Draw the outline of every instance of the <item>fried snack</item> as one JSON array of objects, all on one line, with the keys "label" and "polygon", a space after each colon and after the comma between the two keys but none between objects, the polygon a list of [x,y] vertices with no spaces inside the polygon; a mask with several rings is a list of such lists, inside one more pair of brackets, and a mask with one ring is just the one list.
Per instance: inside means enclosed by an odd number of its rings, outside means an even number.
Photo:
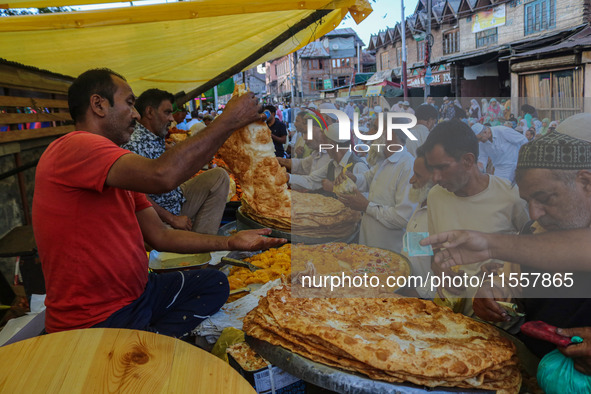
[{"label": "fried snack", "polygon": [[286,244],[278,248],[273,248],[252,257],[243,259],[262,269],[251,271],[247,268],[239,267],[233,267],[230,271],[228,278],[230,285],[230,290],[233,290],[244,287],[250,284],[259,283],[263,284],[269,281],[274,280],[283,276],[288,277],[291,275],[291,244]]},{"label": "fried snack", "polygon": [[430,387],[454,387],[496,390],[500,393],[516,393],[519,389],[521,380],[513,343],[501,336],[493,327],[476,321],[428,301],[410,298],[364,299],[337,298],[329,299],[292,298],[290,286],[279,286],[269,291],[268,295],[259,302],[259,306],[249,313],[243,321],[246,334],[286,348],[312,360],[349,370],[360,372],[373,378],[393,382],[409,382]]}]

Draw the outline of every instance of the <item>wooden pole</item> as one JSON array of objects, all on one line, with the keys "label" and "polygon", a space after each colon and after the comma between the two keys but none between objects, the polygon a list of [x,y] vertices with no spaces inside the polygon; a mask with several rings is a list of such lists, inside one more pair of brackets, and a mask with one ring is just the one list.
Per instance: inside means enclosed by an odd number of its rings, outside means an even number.
[{"label": "wooden pole", "polygon": [[272,51],[299,32],[303,30],[312,24],[315,23],[334,10],[317,10],[294,25],[246,58],[236,64],[199,87],[177,98],[177,103],[182,104],[198,96],[202,93],[216,86],[228,78],[240,72],[245,68],[266,54]]}]

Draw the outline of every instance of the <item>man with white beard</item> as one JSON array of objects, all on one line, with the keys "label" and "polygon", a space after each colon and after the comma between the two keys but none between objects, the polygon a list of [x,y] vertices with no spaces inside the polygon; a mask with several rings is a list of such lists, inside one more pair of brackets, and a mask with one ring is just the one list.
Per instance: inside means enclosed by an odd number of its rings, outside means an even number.
[{"label": "man with white beard", "polygon": [[[431,174],[426,165],[425,153],[422,147],[416,148],[416,156],[413,167],[413,174],[409,182],[413,186],[409,191],[408,198],[411,203],[418,204],[406,227],[406,232],[428,232],[427,197],[431,189],[434,184],[431,178]],[[402,252],[409,260],[411,264],[411,274],[414,276],[421,276],[424,284],[427,278],[429,272],[432,274],[431,265],[431,256],[409,256],[407,252]],[[435,295],[436,291],[432,291],[426,283],[423,287],[418,286],[414,289],[416,293],[412,289],[408,288],[405,294],[420,297],[418,298],[432,299]]]}]

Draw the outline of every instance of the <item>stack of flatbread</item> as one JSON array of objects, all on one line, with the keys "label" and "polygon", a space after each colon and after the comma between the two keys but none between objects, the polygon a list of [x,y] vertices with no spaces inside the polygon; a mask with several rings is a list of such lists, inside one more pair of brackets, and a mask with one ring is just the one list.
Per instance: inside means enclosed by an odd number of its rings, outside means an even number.
[{"label": "stack of flatbread", "polygon": [[[229,137],[218,152],[229,168],[238,179],[242,188],[243,211],[254,219],[260,222],[259,218],[263,217],[269,220],[269,224],[261,223],[265,225],[277,224],[288,230],[291,222],[291,196],[288,189],[287,183],[289,179],[285,169],[279,165],[275,155],[270,130],[264,121],[255,122],[236,131]],[[236,85],[233,95],[239,96],[247,92],[243,85]]]},{"label": "stack of flatbread", "polygon": [[300,193],[292,190],[292,221],[291,232],[296,235],[318,238],[328,237],[333,238],[342,238],[352,234],[356,229],[357,224],[361,219],[360,212],[352,210],[334,198],[312,193]]},{"label": "stack of flatbread", "polygon": [[496,390],[500,393],[518,393],[521,382],[513,343],[504,338],[492,327],[476,321],[428,301],[409,298],[370,299],[328,298],[323,299],[291,298],[290,286],[279,286],[271,290],[244,319],[244,330],[249,335],[283,347],[312,360],[343,369],[362,373],[372,378],[392,382],[409,382],[430,387],[439,386]]},{"label": "stack of flatbread", "polygon": [[[218,152],[231,171],[238,179],[242,188],[242,212],[260,224],[283,231],[292,231],[301,236],[338,238],[348,236],[356,230],[356,225],[360,220],[360,214],[346,207],[336,199],[316,194],[290,193],[287,183],[289,179],[285,169],[280,166],[275,156],[270,130],[264,121],[253,123],[234,132]],[[236,85],[233,95],[241,95],[247,92],[243,85]],[[297,200],[292,203],[292,197]]]}]

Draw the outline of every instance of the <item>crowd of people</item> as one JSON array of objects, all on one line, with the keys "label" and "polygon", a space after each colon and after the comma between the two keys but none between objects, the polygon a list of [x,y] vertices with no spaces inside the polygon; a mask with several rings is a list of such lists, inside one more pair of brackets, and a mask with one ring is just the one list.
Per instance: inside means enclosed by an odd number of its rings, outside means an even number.
[{"label": "crowd of people", "polygon": [[[561,122],[538,118],[535,108],[523,104],[519,119],[511,114],[509,100],[483,99],[480,103],[474,98],[469,108],[462,109],[458,101],[445,97],[441,107],[437,107],[432,99],[413,109],[418,123],[410,130],[417,140],[410,140],[405,133],[395,132],[388,143],[406,147],[398,152],[379,151],[358,152],[351,148],[364,139],[340,140],[336,131],[337,118],[325,113],[326,126],[316,121],[322,110],[339,108],[329,103],[303,108],[295,117],[295,131],[291,134],[292,158],[278,160],[291,172],[290,183],[293,189],[334,195],[347,206],[363,213],[358,243],[406,254],[402,247],[404,232],[426,232],[439,235],[425,241],[444,247],[436,256],[436,264],[427,256],[409,256],[413,274],[426,278],[430,275],[479,276],[492,273],[494,278],[513,273],[564,272],[565,266],[556,266],[560,258],[554,251],[555,261],[536,258],[551,245],[557,247],[554,241],[539,250],[524,249],[517,239],[509,238],[505,242],[506,249],[497,246],[494,250],[499,256],[489,253],[491,234],[524,234],[574,229],[588,229],[591,224],[591,184],[587,180],[591,163],[591,130],[591,114],[578,114]],[[434,288],[426,286],[406,290],[407,294],[430,299],[465,315],[490,321],[516,335],[523,321],[542,320],[553,325],[571,329],[557,332],[567,335],[581,334],[590,341],[591,325],[591,310],[584,292],[590,277],[588,259],[577,252],[577,258],[570,258],[579,293],[557,290],[563,300],[553,299],[553,288],[532,295],[532,289],[491,290],[492,286],[479,288],[445,285]],[[380,112],[400,112],[403,102],[389,108],[360,109],[360,130],[372,136],[378,129]],[[581,347],[576,351],[570,348],[560,350],[569,357],[576,355],[575,368],[591,373],[591,350]],[[519,335],[535,356],[542,357],[557,346]],[[343,182],[342,170],[357,188],[350,194],[333,194],[334,183]],[[512,301],[518,304],[527,317],[519,319],[510,316],[496,301]],[[582,241],[582,234],[565,239],[559,250],[566,255]],[[305,138],[308,118],[313,120],[313,139]],[[474,258],[471,248],[483,248]],[[487,246],[473,245],[484,238]],[[449,250],[449,241],[458,246]],[[531,245],[541,245],[547,237]]]},{"label": "crowd of people", "polygon": [[[268,122],[279,163],[288,170],[291,189],[333,196],[352,209],[362,213],[358,243],[402,253],[405,232],[428,232],[432,236],[420,242],[435,245],[436,257],[408,255],[413,274],[426,278],[430,275],[473,276],[492,273],[491,284],[502,274],[574,271],[576,284],[573,289],[553,289],[569,299],[558,300],[548,291],[536,299],[526,299],[519,305],[527,315],[519,320],[510,316],[495,301],[529,297],[533,288],[461,287],[450,283],[433,288],[428,285],[405,290],[407,295],[430,299],[466,315],[491,321],[515,334],[524,320],[541,320],[566,329],[558,334],[583,336],[584,342],[560,351],[574,359],[576,369],[591,374],[591,304],[582,294],[591,282],[588,248],[591,222],[591,116],[581,113],[559,123],[539,120],[534,107],[523,106],[521,119],[512,116],[506,100],[471,100],[470,107],[463,109],[458,101],[445,97],[439,108],[432,97],[414,109],[404,100],[388,108],[348,104],[339,107],[327,102],[292,109],[267,106],[268,117],[252,93],[233,98],[208,124],[208,114],[196,112],[191,120],[168,92],[152,88],[136,97],[124,77],[108,69],[94,69],[81,74],[69,89],[68,102],[77,130],[53,142],[41,157],[37,168],[33,215],[34,231],[47,285],[47,332],[90,327],[123,327],[153,331],[184,338],[205,318],[218,310],[228,297],[228,279],[220,272],[203,270],[148,275],[144,241],[159,250],[187,253],[221,250],[260,250],[285,243],[282,239],[268,238],[269,230],[242,231],[229,237],[215,236],[228,192],[228,175],[213,169],[193,178],[234,131],[257,120]],[[396,128],[388,141],[383,130],[383,111],[413,114],[418,122],[407,132]],[[340,133],[336,108],[360,122],[354,125],[363,135],[345,139]],[[200,130],[182,142],[167,147],[165,138],[171,127],[194,129],[201,123]],[[540,358],[554,348],[540,341],[524,338],[529,349]],[[363,142],[369,149],[359,151],[351,147]]]}]

